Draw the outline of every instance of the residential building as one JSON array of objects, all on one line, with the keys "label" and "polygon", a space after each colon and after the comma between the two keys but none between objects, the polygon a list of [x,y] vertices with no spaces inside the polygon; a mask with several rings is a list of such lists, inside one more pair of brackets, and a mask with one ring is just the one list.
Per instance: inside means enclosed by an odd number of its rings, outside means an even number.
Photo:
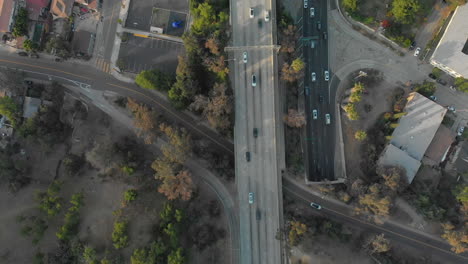
[{"label": "residential building", "polygon": [[26,9],[28,10],[29,22],[30,29],[29,38],[34,42],[40,44],[42,41],[45,32],[49,32],[51,27],[51,17],[49,12],[49,8],[50,0],[26,0]]},{"label": "residential building", "polygon": [[74,0],[52,0],[50,11],[52,13],[54,20],[58,18],[67,18],[71,15],[72,7],[73,9]]},{"label": "residential building", "polygon": [[[378,162],[379,166],[397,166],[405,169],[408,182],[411,183],[415,176],[421,164],[423,157],[434,138],[438,130],[447,111],[447,109],[432,101],[418,93],[413,92],[409,95],[407,103],[403,111],[407,114],[399,119],[398,127],[394,131],[390,142],[383,152]],[[444,149],[440,144],[445,142],[433,143],[437,148]],[[445,144],[451,145],[447,141]]]},{"label": "residential building", "polygon": [[434,66],[439,68],[454,77],[463,77],[468,79],[468,8],[468,4],[457,7],[443,35],[430,60],[430,63]]},{"label": "residential building", "polygon": [[14,24],[14,17],[17,11],[17,2],[14,0],[0,0],[0,33],[2,33],[11,32]]}]

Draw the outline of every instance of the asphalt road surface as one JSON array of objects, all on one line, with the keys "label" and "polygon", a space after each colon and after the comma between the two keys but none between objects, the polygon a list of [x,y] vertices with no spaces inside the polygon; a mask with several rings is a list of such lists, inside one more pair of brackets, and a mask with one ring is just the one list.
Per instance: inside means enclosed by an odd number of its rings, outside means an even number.
[{"label": "asphalt road surface", "polygon": [[[252,1],[231,1],[231,13],[233,36],[233,46],[228,48],[235,96],[235,153],[236,175],[238,189],[240,230],[240,263],[246,264],[255,263],[261,263],[270,264],[283,263],[284,257],[281,242],[275,238],[278,230],[282,227],[282,204],[281,169],[284,165],[284,146],[283,126],[281,119],[282,108],[280,102],[280,92],[278,88],[277,65],[277,58],[275,8],[270,1],[250,0]],[[270,17],[269,21],[265,21],[266,11]],[[249,204],[249,193],[252,193],[253,199]],[[245,51],[247,57],[245,62],[243,55]],[[251,18],[250,8],[254,10]],[[254,136],[254,128],[258,134]]]},{"label": "asphalt road surface", "polygon": [[[304,92],[306,115],[307,122],[306,129],[306,170],[309,180],[313,181],[334,180],[335,120],[335,89],[329,85],[333,77],[329,67],[328,55],[329,51],[328,49],[327,0],[320,0],[318,1],[309,1],[307,8],[303,8],[303,50],[306,66],[304,84]],[[326,114],[330,114],[330,124],[326,124]],[[325,71],[329,71],[329,81],[325,80]],[[316,118],[314,118],[314,112],[316,112]],[[311,75],[315,74],[315,78]]]}]

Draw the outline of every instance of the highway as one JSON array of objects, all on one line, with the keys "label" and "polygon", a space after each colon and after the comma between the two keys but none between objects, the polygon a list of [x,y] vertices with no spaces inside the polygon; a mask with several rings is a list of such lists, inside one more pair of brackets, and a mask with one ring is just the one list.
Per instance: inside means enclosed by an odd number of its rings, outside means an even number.
[{"label": "highway", "polygon": [[[317,1],[309,1],[307,8],[303,8],[303,52],[306,64],[304,83],[304,92],[306,115],[307,120],[305,141],[306,145],[306,171],[310,181],[334,180],[335,120],[335,92],[330,85],[332,78],[332,73],[329,67],[328,33],[327,12],[328,8],[326,0],[319,0]],[[325,124],[325,114],[330,114],[330,125]],[[330,72],[329,81],[325,81],[325,71]],[[317,119],[313,119],[313,110],[317,110]],[[311,7],[315,9],[314,16],[311,15]],[[312,73],[315,73],[315,81],[312,80]],[[305,89],[308,89],[307,94]]]},{"label": "highway", "polygon": [[[234,136],[236,176],[238,191],[240,234],[240,263],[245,264],[258,263],[273,264],[284,263],[285,257],[281,241],[276,239],[277,231],[283,227],[282,220],[282,202],[281,171],[284,167],[284,140],[280,94],[278,83],[276,33],[276,14],[275,1],[249,0],[251,1],[231,1],[231,14],[233,35],[232,40],[232,46],[225,49],[229,52],[231,75],[235,97],[235,121]],[[249,192],[253,195],[252,199],[249,204]],[[270,19],[265,19],[266,11]],[[244,62],[244,51],[247,57]],[[250,7],[253,13],[251,18]]]}]

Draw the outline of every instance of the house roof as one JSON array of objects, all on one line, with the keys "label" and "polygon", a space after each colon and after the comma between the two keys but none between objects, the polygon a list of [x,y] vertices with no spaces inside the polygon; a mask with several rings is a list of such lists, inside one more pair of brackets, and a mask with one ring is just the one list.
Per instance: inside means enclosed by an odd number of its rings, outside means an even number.
[{"label": "house roof", "polygon": [[443,107],[418,93],[411,93],[408,98],[408,102],[404,109],[407,114],[400,119],[399,126],[394,131],[392,135],[392,139],[390,143],[396,147],[408,153],[408,155],[419,161],[422,159],[427,149],[440,125],[447,110]]},{"label": "house roof", "polygon": [[28,118],[33,117],[38,111],[41,104],[41,100],[37,98],[29,97],[25,97],[24,103],[23,106],[23,117]]},{"label": "house roof", "polygon": [[28,11],[28,13],[29,19],[37,21],[42,12],[43,8],[46,8],[49,4],[50,0],[26,0],[26,8]]},{"label": "house roof", "polygon": [[432,56],[431,60],[444,65],[454,71],[466,78],[468,78],[468,23],[467,19],[468,15],[468,4],[457,7],[451,20]]},{"label": "house roof", "polygon": [[384,149],[383,153],[378,162],[379,166],[397,166],[405,169],[408,183],[411,183],[415,176],[421,164],[421,162],[408,155],[408,153],[398,148],[391,144],[390,144]]},{"label": "house roof", "polygon": [[93,9],[97,9],[97,0],[75,0],[75,2],[80,4],[85,5],[88,7],[86,8]]},{"label": "house roof", "polygon": [[52,0],[50,13],[51,12],[54,16],[54,18],[66,18],[70,16],[71,15],[71,11],[73,7],[74,0]]},{"label": "house roof", "polygon": [[433,161],[438,164],[443,161],[443,159],[451,145],[455,140],[456,134],[445,126],[440,126],[435,135],[425,154],[425,156]]},{"label": "house roof", "polygon": [[93,39],[93,35],[91,32],[78,30],[74,32],[73,37],[72,44],[72,48],[74,52],[81,52],[86,54],[90,54],[92,53],[91,46]]},{"label": "house roof", "polygon": [[8,32],[10,31],[10,27],[12,23],[12,16],[14,5],[14,1],[12,0],[0,0],[0,32]]}]

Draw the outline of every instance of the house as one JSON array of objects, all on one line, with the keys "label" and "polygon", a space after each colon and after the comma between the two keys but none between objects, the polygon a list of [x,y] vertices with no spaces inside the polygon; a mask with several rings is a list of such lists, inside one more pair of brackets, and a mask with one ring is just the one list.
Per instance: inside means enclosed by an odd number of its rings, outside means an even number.
[{"label": "house", "polygon": [[93,53],[93,50],[96,37],[93,33],[86,31],[79,30],[74,32],[73,37],[72,45],[72,49],[75,54],[89,55]]},{"label": "house", "polygon": [[40,44],[42,42],[44,33],[50,31],[51,25],[51,19],[49,9],[50,0],[26,0],[26,8],[28,11],[29,22],[30,26],[29,35],[31,40],[36,43]]},{"label": "house", "polygon": [[14,0],[0,0],[0,33],[2,33],[11,32],[14,24],[14,18],[17,8],[17,2]]},{"label": "house", "polygon": [[72,7],[73,9],[74,0],[52,0],[50,10],[51,14],[52,13],[54,20],[58,18],[67,18],[71,15]]},{"label": "house", "polygon": [[[403,111],[407,114],[400,119],[398,126],[394,131],[390,143],[384,150],[378,162],[378,166],[397,166],[405,169],[408,183],[412,182],[421,164],[422,159],[433,141],[438,130],[447,111],[447,109],[418,93],[413,92],[409,95],[407,103]],[[441,141],[437,140],[432,144],[434,148],[441,149],[443,153],[451,143],[448,141]],[[428,156],[437,160],[440,155],[432,154],[432,152],[441,153],[436,151],[431,151]]]},{"label": "house", "polygon": [[445,126],[440,126],[435,135],[432,141],[424,155],[423,162],[425,164],[433,166],[437,166],[441,163],[445,161],[453,143],[456,137],[456,133]]},{"label": "house", "polygon": [[41,99],[37,98],[30,97],[26,97],[24,98],[23,109],[23,117],[26,118],[30,118],[34,116],[38,111],[41,104]]},{"label": "house", "polygon": [[98,7],[98,0],[75,0],[75,2],[81,5],[86,7],[88,9],[93,11],[97,11]]},{"label": "house", "polygon": [[443,35],[430,60],[430,62],[433,66],[437,67],[454,77],[461,77],[468,78],[468,19],[467,21],[468,13],[468,4],[457,7]]}]

